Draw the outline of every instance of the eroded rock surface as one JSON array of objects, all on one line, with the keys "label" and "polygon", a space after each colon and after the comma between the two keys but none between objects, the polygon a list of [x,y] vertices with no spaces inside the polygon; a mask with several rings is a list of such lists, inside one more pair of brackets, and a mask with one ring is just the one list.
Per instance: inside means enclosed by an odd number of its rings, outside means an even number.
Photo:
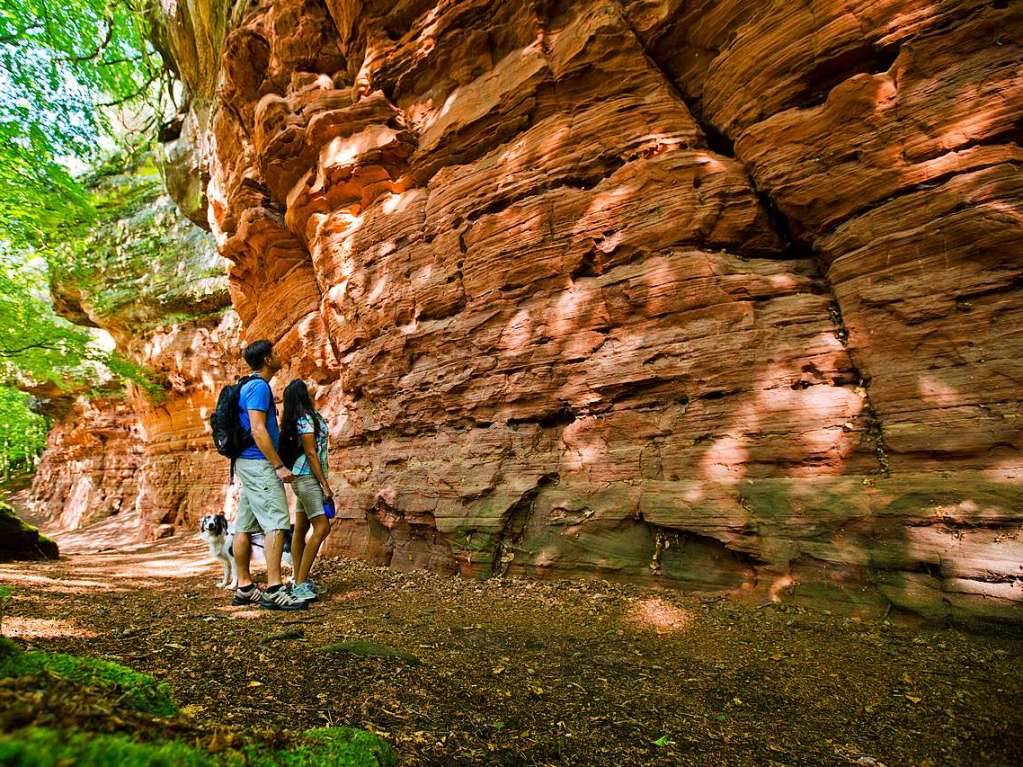
[{"label": "eroded rock surface", "polygon": [[467,573],[602,574],[883,604],[887,600],[935,615],[959,610],[1009,615],[1020,598],[1020,354],[1019,222],[1020,10],[995,3],[739,3],[330,2],[277,0],[240,17],[222,43],[220,88],[211,124],[210,217],[221,252],[231,261],[231,295],[248,337],[278,338],[292,374],[314,380],[333,425],[343,518],[332,545],[393,566],[428,566]]},{"label": "eroded rock surface", "polygon": [[148,539],[195,527],[201,514],[224,511],[228,496],[228,464],[212,450],[208,422],[219,388],[239,371],[239,318],[230,309],[223,264],[210,236],[184,219],[166,193],[154,166],[146,161],[128,171],[99,178],[90,191],[101,217],[84,240],[70,242],[63,269],[56,268],[51,290],[57,310],[74,322],[106,330],[116,342],[119,351],[151,379],[150,386],[130,385],[126,393],[89,398],[86,392],[34,392],[55,420],[28,502],[45,514],[56,528],[71,530],[121,512],[137,512],[124,537]]},{"label": "eroded rock surface", "polygon": [[[275,0],[240,10],[218,49],[220,84],[201,139],[209,150],[209,218],[220,251],[230,262],[230,293],[247,338],[272,337],[290,363],[283,376],[311,379],[331,423],[341,519],[330,545],[396,567],[427,566],[461,573],[594,574],[859,604],[880,611],[888,602],[932,615],[974,615],[1019,620],[1021,590],[1022,359],[1020,125],[1023,114],[1023,11],[1017,3],[959,2],[599,2]],[[209,97],[208,61],[196,87]]]},{"label": "eroded rock surface", "polygon": [[47,519],[54,528],[69,530],[84,526],[114,514],[134,509],[139,486],[139,476],[143,461],[143,447],[134,410],[122,397],[88,399],[83,397],[70,399],[61,409],[51,408],[49,414],[54,420],[40,464],[37,468],[28,502],[35,516]]}]

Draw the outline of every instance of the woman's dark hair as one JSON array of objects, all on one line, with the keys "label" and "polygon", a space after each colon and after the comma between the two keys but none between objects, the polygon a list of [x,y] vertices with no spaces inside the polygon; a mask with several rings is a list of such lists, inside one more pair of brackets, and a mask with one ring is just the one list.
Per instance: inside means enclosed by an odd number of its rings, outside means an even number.
[{"label": "woman's dark hair", "polygon": [[273,348],[273,343],[265,339],[261,339],[253,342],[244,349],[243,356],[246,361],[252,370],[259,370],[264,364],[267,357],[271,355]]},{"label": "woman's dark hair", "polygon": [[304,416],[309,416],[313,422],[315,438],[319,439],[321,426],[304,380],[296,379],[287,385],[283,393],[283,413],[281,425],[281,434],[292,433],[297,434],[297,421]]}]

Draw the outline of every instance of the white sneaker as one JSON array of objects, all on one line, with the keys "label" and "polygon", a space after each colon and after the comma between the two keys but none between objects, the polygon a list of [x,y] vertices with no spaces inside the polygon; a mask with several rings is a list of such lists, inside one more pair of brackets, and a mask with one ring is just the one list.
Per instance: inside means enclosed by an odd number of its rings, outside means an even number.
[{"label": "white sneaker", "polygon": [[262,597],[259,601],[259,606],[264,609],[289,611],[305,609],[309,606],[305,601],[294,599],[283,586],[272,592],[269,591],[263,592]]},{"label": "white sneaker", "polygon": [[244,591],[240,589],[236,589],[234,597],[231,604],[235,606],[254,604],[259,603],[264,594],[261,591],[257,586],[253,585],[253,588],[248,591]]}]

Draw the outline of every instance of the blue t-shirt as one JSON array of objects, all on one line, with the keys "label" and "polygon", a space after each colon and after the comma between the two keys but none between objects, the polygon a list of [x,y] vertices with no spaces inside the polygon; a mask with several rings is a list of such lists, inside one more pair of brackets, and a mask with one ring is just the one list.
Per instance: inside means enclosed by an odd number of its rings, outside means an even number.
[{"label": "blue t-shirt", "polygon": [[[259,410],[266,413],[266,428],[276,451],[279,447],[279,428],[276,407],[269,384],[259,377],[244,384],[239,395],[240,423],[243,429],[248,433],[251,428],[248,410]],[[257,445],[253,445],[243,450],[239,457],[246,459],[267,459]]]}]

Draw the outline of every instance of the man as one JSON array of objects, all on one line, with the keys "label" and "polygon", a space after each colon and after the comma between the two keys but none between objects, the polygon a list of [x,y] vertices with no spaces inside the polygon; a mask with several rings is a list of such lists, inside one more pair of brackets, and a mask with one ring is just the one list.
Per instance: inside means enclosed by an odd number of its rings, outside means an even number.
[{"label": "man", "polygon": [[[243,450],[235,463],[235,472],[242,486],[236,519],[233,551],[237,566],[238,586],[232,605],[258,604],[260,608],[276,610],[298,610],[307,607],[307,603],[292,598],[282,584],[281,562],[285,536],[290,534],[291,522],[283,484],[292,481],[292,473],[282,462],[277,452],[279,429],[276,407],[268,381],[283,367],[269,340],[258,340],[246,347],[242,354],[256,377],[244,384],[239,393],[239,417],[243,431],[251,434],[254,443]],[[250,572],[251,533],[265,532],[264,546],[268,586],[263,592],[253,583]]]}]

